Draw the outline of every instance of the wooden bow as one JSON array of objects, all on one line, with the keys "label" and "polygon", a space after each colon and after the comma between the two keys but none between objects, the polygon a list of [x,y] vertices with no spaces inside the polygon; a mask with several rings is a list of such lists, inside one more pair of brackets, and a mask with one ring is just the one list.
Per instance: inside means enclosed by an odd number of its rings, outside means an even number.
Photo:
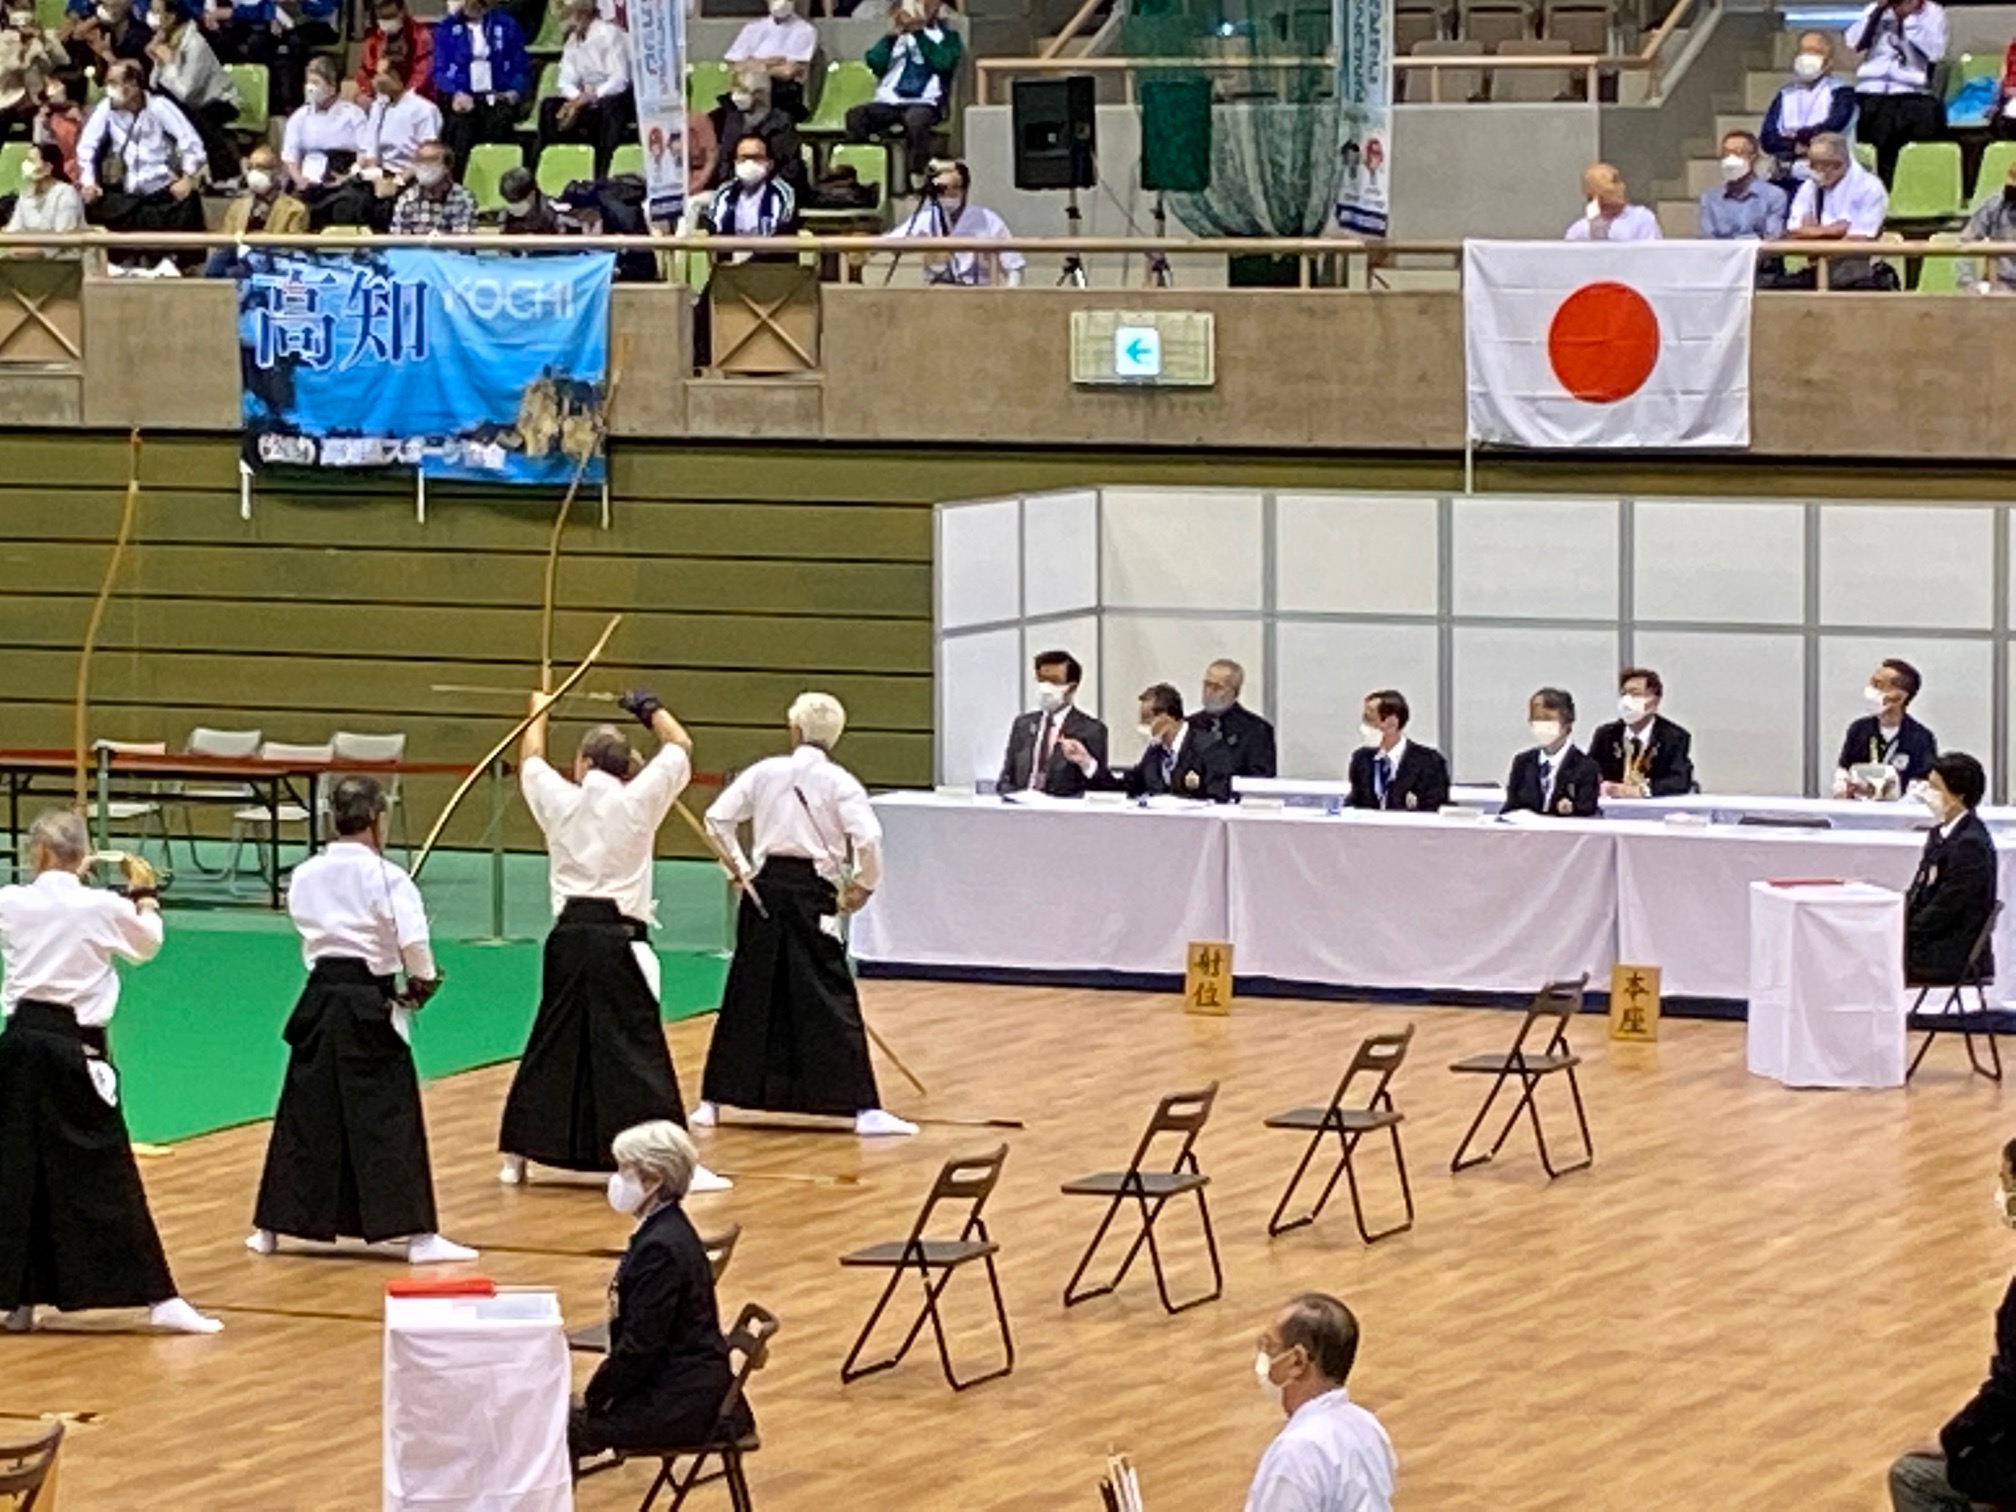
[{"label": "wooden bow", "polygon": [[88,620],[77,669],[73,713],[74,806],[80,814],[89,807],[89,756],[88,711],[90,667],[106,610],[132,533],[140,494],[141,433],[136,427],[130,434],[129,477],[119,525],[109,560]]},{"label": "wooden bow", "polygon": [[544,574],[541,619],[541,653],[540,688],[544,692],[551,684],[557,576],[563,532],[589,463],[606,440],[610,410],[619,387],[627,360],[627,341],[619,339],[609,382],[605,390],[592,441],[579,458],[550,531]]},{"label": "wooden bow", "polygon": [[443,808],[414,859],[410,874],[417,879],[454,811],[489,769],[534,722],[548,713],[554,705],[564,698],[598,661],[623,619],[623,614],[611,616],[601,635],[583,658],[555,688],[541,693],[539,706],[526,715],[469,771]]}]

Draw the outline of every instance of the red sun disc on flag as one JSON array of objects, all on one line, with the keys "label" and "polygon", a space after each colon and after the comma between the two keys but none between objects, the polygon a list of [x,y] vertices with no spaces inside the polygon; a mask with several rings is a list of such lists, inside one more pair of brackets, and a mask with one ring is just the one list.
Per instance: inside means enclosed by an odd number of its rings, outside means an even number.
[{"label": "red sun disc on flag", "polygon": [[1548,331],[1547,354],[1556,378],[1575,399],[1598,404],[1616,403],[1639,391],[1651,374],[1659,356],[1660,330],[1657,315],[1646,298],[1625,284],[1609,281],[1586,284],[1567,295],[1555,312]]}]

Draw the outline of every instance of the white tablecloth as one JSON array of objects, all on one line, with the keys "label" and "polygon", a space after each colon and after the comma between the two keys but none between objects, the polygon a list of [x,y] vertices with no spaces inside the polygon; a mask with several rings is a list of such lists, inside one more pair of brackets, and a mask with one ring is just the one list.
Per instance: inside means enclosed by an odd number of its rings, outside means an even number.
[{"label": "white tablecloth", "polygon": [[[1927,830],[1931,822],[1930,815],[1917,800],[1876,802],[1829,798],[1779,797],[1703,793],[1663,798],[1602,800],[1602,811],[1609,817],[1633,819],[1662,819],[1673,812],[1703,815],[1718,824],[1737,824],[1745,816],[1763,814],[1825,819],[1836,829]],[[1983,820],[1995,826],[2016,824],[2016,808],[1984,806],[1980,811]]]},{"label": "white tablecloth", "polygon": [[884,832],[885,879],[871,902],[852,922],[851,945],[859,959],[929,966],[1182,974],[1188,941],[1226,939],[1225,829],[1220,814],[1207,808],[1162,809],[1077,801],[1043,804],[898,792],[874,800]]},{"label": "white tablecloth", "polygon": [[383,1507],[386,1512],[567,1512],[574,1507],[566,1435],[570,1388],[569,1356],[557,1300],[551,1293],[508,1293],[496,1299],[387,1298],[383,1355]]},{"label": "white tablecloth", "polygon": [[1524,825],[1361,811],[1333,816],[1286,811],[1227,815],[1230,916],[1236,975],[1365,987],[1531,992],[1545,981],[1588,973],[1600,988],[1615,957],[1614,839],[1603,821],[1540,820]]},{"label": "white tablecloth", "polygon": [[1906,1065],[1906,1027],[1903,970],[1903,897],[1899,892],[1863,884],[1781,887],[1760,882],[1750,885],[1750,986],[1747,1029],[1748,1070],[1795,1087],[1895,1087],[1903,1085]]}]

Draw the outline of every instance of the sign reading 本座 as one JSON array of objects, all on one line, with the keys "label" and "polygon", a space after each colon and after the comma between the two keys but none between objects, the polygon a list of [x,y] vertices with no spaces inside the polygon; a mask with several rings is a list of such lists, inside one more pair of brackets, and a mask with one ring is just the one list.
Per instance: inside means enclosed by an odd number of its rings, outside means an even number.
[{"label": "sign reading \u672c\u5ea7", "polygon": [[1332,0],[1337,116],[1338,185],[1334,220],[1341,230],[1367,236],[1385,236],[1388,230],[1391,169],[1393,0]]},{"label": "sign reading \u672c\u5ea7", "polygon": [[506,257],[394,248],[360,253],[250,252],[239,292],[245,459],[252,467],[404,467],[427,478],[564,485],[576,475],[600,483],[613,254],[599,253]]}]

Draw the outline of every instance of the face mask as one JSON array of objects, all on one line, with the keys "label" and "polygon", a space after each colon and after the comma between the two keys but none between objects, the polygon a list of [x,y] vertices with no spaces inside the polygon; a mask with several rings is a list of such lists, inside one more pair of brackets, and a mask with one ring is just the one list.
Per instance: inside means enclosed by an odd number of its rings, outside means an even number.
[{"label": "face mask", "polygon": [[1053,712],[1065,704],[1067,697],[1066,689],[1060,685],[1040,680],[1035,685],[1036,706],[1045,712]]},{"label": "face mask", "polygon": [[446,14],[452,17],[460,14],[463,10],[463,0],[445,0],[444,10]]},{"label": "face mask", "polygon": [[46,104],[53,109],[63,109],[67,104],[67,93],[62,87],[51,87],[45,95]]},{"label": "face mask", "polygon": [[1864,702],[1871,712],[1880,713],[1884,707],[1884,692],[1872,684],[1864,686],[1863,695]]},{"label": "face mask", "polygon": [[940,202],[945,213],[956,217],[963,208],[964,202],[963,196],[956,194],[941,195]]},{"label": "face mask", "polygon": [[1151,742],[1157,739],[1156,733],[1153,725],[1148,723],[1137,724],[1137,732],[1143,740]]},{"label": "face mask", "polygon": [[318,81],[310,81],[304,87],[304,100],[312,107],[319,107],[328,102],[332,94],[330,87]]},{"label": "face mask", "polygon": [[248,169],[245,176],[248,188],[256,196],[263,196],[271,191],[274,182],[272,173],[268,169]]},{"label": "face mask", "polygon": [[646,1192],[640,1180],[631,1172],[620,1169],[609,1177],[607,1188],[607,1199],[610,1207],[619,1214],[634,1215],[644,1202]]},{"label": "face mask", "polygon": [[164,11],[155,10],[148,13],[147,20],[149,27],[157,33],[167,30],[169,22],[168,14]]},{"label": "face mask", "polygon": [[20,175],[24,186],[32,191],[48,173],[48,165],[38,158],[31,158],[21,165]]},{"label": "face mask", "polygon": [[1720,169],[1723,180],[1731,183],[1739,181],[1750,174],[1752,166],[1748,158],[1735,154],[1731,154],[1720,159]]},{"label": "face mask", "polygon": [[2005,1227],[2016,1228],[2016,1216],[2010,1212],[2009,1196],[1999,1181],[1995,1185],[1993,1201],[1997,1220]]},{"label": "face mask", "polygon": [[754,104],[754,96],[751,91],[738,89],[730,92],[730,101],[738,111],[748,112]]},{"label": "face mask", "polygon": [[1643,718],[1647,711],[1647,701],[1643,696],[1626,694],[1619,698],[1619,714],[1626,722],[1635,723]]},{"label": "face mask", "polygon": [[1206,693],[1201,696],[1200,702],[1203,710],[1214,715],[1226,712],[1236,700],[1231,695],[1217,695]]},{"label": "face mask", "polygon": [[1947,803],[1945,797],[1933,789],[1928,783],[1917,788],[1917,796],[1936,822],[1943,823],[1947,817]]},{"label": "face mask", "polygon": [[25,31],[33,27],[34,17],[33,12],[14,12],[9,15],[9,24],[17,30]]},{"label": "face mask", "polygon": [[1282,1400],[1282,1388],[1271,1379],[1272,1360],[1264,1348],[1256,1351],[1254,1366],[1254,1373],[1257,1384],[1262,1393],[1279,1406]]},{"label": "face mask", "polygon": [[1380,747],[1384,740],[1384,731],[1380,726],[1361,723],[1360,730],[1361,742],[1365,747],[1372,748]]},{"label": "face mask", "polygon": [[1796,78],[1803,82],[1811,82],[1819,78],[1826,69],[1826,61],[1822,56],[1812,53],[1801,53],[1794,60],[1793,71]]},{"label": "face mask", "polygon": [[1535,741],[1543,747],[1552,747],[1562,736],[1562,725],[1556,720],[1534,720],[1529,722],[1529,729]]},{"label": "face mask", "polygon": [[415,164],[413,170],[415,182],[424,187],[432,187],[439,184],[446,176],[445,167],[440,163],[424,162]]},{"label": "face mask", "polygon": [[395,18],[381,18],[376,21],[377,30],[382,34],[391,34],[399,30],[399,21]]},{"label": "face mask", "polygon": [[767,167],[761,162],[750,159],[741,159],[736,162],[735,167],[736,178],[746,186],[754,186],[762,182],[767,176]]},{"label": "face mask", "polygon": [[1603,208],[1599,200],[1591,199],[1586,202],[1584,211],[1585,219],[1589,221],[1595,221],[1602,216]]},{"label": "face mask", "polygon": [[535,206],[535,201],[531,199],[506,201],[506,209],[511,215],[521,218],[530,214]]},{"label": "face mask", "polygon": [[772,19],[781,23],[791,18],[795,14],[792,0],[773,0],[769,7],[769,13]]},{"label": "face mask", "polygon": [[114,14],[109,7],[101,5],[96,8],[95,14],[97,19],[101,24],[109,26],[115,24],[116,19]]}]

